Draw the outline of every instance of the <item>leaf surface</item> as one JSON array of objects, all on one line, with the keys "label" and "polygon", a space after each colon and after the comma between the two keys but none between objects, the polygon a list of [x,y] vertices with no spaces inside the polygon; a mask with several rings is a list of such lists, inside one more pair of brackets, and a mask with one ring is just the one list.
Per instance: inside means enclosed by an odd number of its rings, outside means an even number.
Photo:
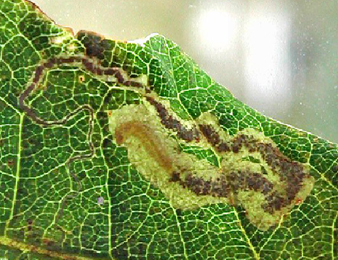
[{"label": "leaf surface", "polygon": [[234,98],[230,92],[215,82],[204,72],[173,42],[160,35],[152,35],[139,42],[123,42],[106,39],[93,33],[82,31],[74,36],[70,30],[58,26],[31,3],[23,0],[3,0],[0,4],[0,240],[0,259],[337,259],[338,221],[338,150],[337,145],[308,133],[267,118]]}]

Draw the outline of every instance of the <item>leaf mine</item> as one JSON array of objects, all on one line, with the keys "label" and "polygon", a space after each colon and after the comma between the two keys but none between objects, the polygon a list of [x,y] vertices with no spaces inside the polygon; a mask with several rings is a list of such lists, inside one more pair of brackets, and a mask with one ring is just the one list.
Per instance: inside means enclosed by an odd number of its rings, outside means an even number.
[{"label": "leaf mine", "polygon": [[[109,111],[109,125],[117,144],[126,146],[128,150],[128,157],[131,162],[144,176],[148,180],[162,191],[174,207],[184,210],[192,210],[209,204],[222,203],[231,203],[235,206],[242,206],[247,211],[247,216],[251,223],[260,229],[265,230],[278,223],[283,215],[288,213],[300,201],[304,201],[311,191],[315,180],[309,174],[309,169],[305,165],[292,161],[282,154],[273,141],[254,129],[246,129],[239,132],[233,137],[229,136],[221,130],[215,117],[208,113],[203,114],[193,122],[181,122],[173,112],[166,108],[157,97],[147,95],[142,105],[127,105],[118,110]],[[216,167],[205,160],[200,160],[195,156],[179,150],[179,142],[189,143],[193,142],[198,146],[214,149],[221,161],[221,167]],[[251,162],[242,158],[256,158]]]},{"label": "leaf mine", "polygon": [[167,259],[314,259],[336,259],[338,191],[338,146],[321,138],[276,121],[261,114],[239,101],[225,88],[213,80],[176,44],[163,36],[156,34],[131,42],[111,40],[92,32],[81,31],[74,36],[71,30],[57,25],[27,0],[1,0],[0,6],[0,259]]}]

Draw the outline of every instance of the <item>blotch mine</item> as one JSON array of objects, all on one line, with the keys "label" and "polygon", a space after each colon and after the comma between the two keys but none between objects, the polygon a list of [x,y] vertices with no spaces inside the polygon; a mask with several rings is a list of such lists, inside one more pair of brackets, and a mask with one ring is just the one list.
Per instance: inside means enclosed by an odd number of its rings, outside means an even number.
[{"label": "blotch mine", "polygon": [[153,105],[148,102],[144,102],[144,104],[136,105],[127,105],[117,110],[107,111],[110,131],[114,136],[116,143],[127,148],[128,152],[128,159],[137,170],[149,181],[161,190],[170,202],[176,208],[190,210],[204,205],[222,202],[227,204],[228,200],[226,196],[220,197],[213,196],[210,192],[204,196],[200,196],[195,192],[193,187],[187,185],[189,174],[205,180],[214,179],[222,175],[220,169],[211,164],[205,159],[199,160],[192,154],[181,152],[177,141],[169,130],[163,126],[156,110]]},{"label": "blotch mine", "polygon": [[[146,96],[143,104],[126,106],[121,109],[108,112],[110,129],[114,134],[116,143],[128,148],[128,158],[140,173],[162,191],[174,207],[184,210],[191,210],[208,204],[219,203],[225,203],[244,206],[249,221],[260,229],[265,230],[274,225],[300,201],[304,201],[313,187],[313,179],[308,173],[307,167],[297,162],[292,161],[282,154],[272,140],[256,130],[248,129],[239,132],[233,137],[221,130],[213,116],[209,114],[204,114],[194,122],[183,122],[161,102],[159,98],[154,95],[150,97]],[[179,142],[183,141],[187,143],[194,141],[204,148],[214,149],[220,158],[221,163],[218,168],[205,160],[179,150]],[[182,138],[183,131],[190,132],[192,136],[198,136],[198,142],[192,138]],[[198,134],[194,134],[191,129],[195,129]],[[186,128],[187,124],[192,127]]]}]

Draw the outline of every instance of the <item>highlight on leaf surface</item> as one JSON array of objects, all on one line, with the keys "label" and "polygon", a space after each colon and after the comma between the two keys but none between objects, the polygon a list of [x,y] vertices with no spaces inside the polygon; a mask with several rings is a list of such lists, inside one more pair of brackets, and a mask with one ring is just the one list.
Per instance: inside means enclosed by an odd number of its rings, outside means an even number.
[{"label": "highlight on leaf surface", "polygon": [[226,89],[215,82],[172,42],[160,35],[152,35],[141,41],[125,42],[110,40],[91,32],[82,31],[74,36],[70,31],[55,24],[30,2],[21,0],[5,0],[0,3],[0,74],[0,258],[11,259],[284,259],[335,259],[337,255],[338,181],[338,152],[337,145],[310,134],[272,120],[236,100]]}]

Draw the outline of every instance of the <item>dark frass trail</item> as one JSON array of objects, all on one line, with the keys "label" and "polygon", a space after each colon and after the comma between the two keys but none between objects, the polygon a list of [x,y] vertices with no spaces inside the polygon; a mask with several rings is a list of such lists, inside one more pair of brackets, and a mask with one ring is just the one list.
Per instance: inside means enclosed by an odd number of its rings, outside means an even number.
[{"label": "dark frass trail", "polygon": [[3,0],[0,4],[0,208],[0,258],[11,259],[242,259],[337,259],[338,191],[338,152],[337,145],[305,132],[277,122],[260,114],[234,98],[226,89],[215,82],[204,72],[175,44],[161,35],[152,35],[137,43],[110,40],[93,33],[82,31],[74,36],[69,30],[57,25],[30,2],[21,0]]}]

